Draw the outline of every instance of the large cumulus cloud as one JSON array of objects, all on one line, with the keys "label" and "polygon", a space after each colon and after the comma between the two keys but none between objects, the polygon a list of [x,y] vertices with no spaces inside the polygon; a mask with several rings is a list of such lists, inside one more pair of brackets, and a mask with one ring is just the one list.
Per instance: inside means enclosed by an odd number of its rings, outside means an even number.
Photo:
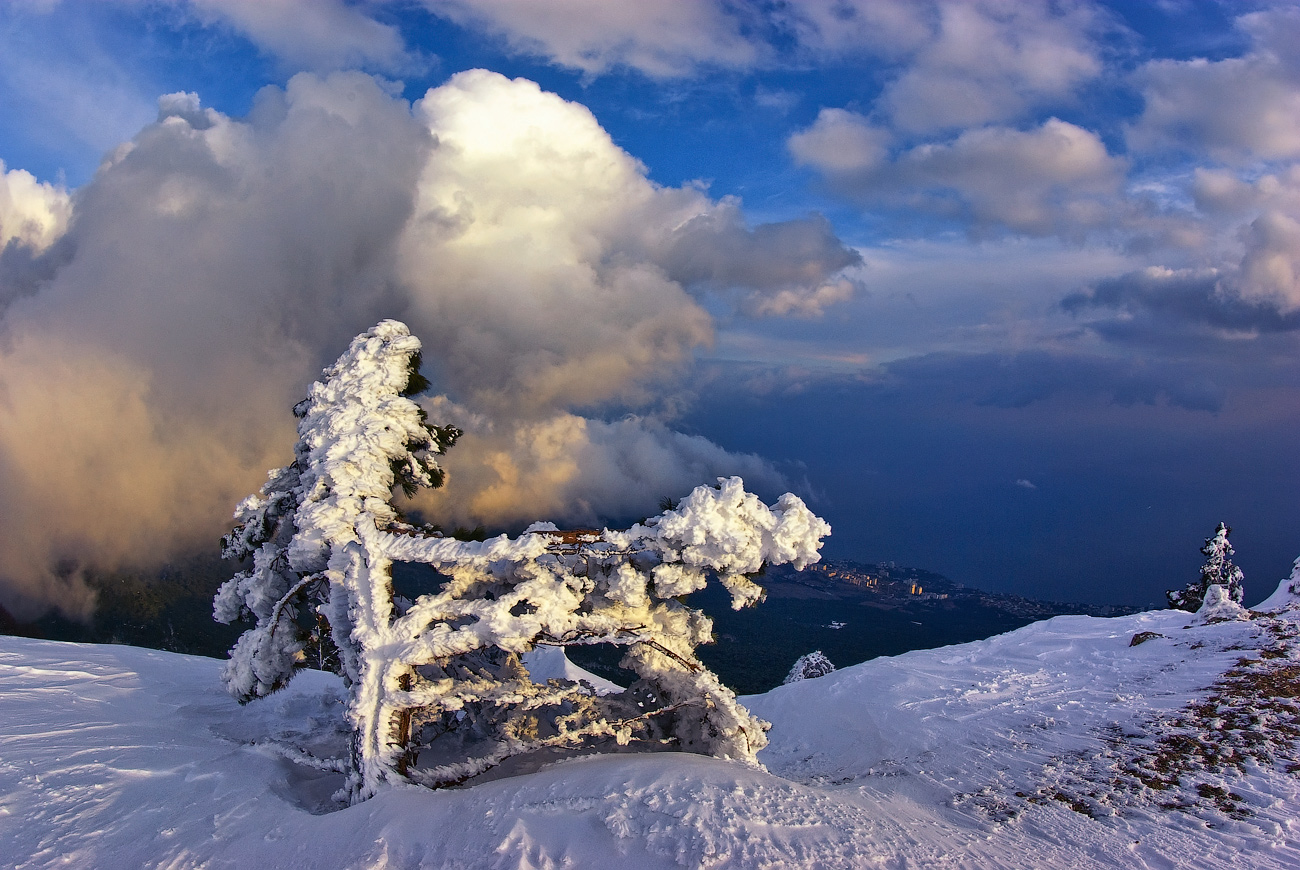
[{"label": "large cumulus cloud", "polygon": [[[425,341],[426,369],[446,396],[430,409],[459,419],[470,432],[448,459],[452,483],[433,505],[444,522],[510,522],[538,517],[583,521],[648,511],[659,498],[716,473],[740,471],[776,483],[770,465],[673,432],[651,414],[606,422],[590,410],[614,402],[653,410],[669,378],[712,340],[714,324],[702,296],[752,312],[814,310],[853,256],[814,218],[750,229],[732,201],[717,203],[696,187],[661,188],[602,130],[590,113],[527,82],[480,71],[461,74],[411,106],[366,74],[296,75],[284,89],[264,89],[247,118],[235,120],[203,107],[195,94],[161,99],[159,119],[109,156],[92,182],[74,193],[67,231],[55,241],[28,219],[11,246],[23,250],[25,269],[0,270],[0,281],[24,285],[0,289],[0,462],[0,604],[28,615],[51,603],[78,614],[92,603],[77,578],[77,566],[148,564],[216,539],[235,501],[288,456],[294,424],[288,408],[352,336],[382,317],[403,317]],[[748,256],[748,233],[793,259],[779,281],[760,280],[725,258]],[[705,274],[691,273],[680,261],[696,233],[733,242]],[[40,189],[50,213],[60,213],[57,191]]]}]

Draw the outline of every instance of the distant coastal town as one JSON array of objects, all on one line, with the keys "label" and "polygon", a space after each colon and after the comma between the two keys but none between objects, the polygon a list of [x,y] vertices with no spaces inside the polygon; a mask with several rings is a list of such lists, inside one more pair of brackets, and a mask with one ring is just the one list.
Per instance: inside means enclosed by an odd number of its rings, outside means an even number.
[{"label": "distant coastal town", "polygon": [[[943,600],[949,597],[949,592],[926,591],[920,576],[920,570],[900,568],[892,562],[866,567],[853,563],[832,562],[812,564],[807,570],[834,580],[892,595],[911,595],[921,600]],[[939,575],[929,575],[945,583]]]}]

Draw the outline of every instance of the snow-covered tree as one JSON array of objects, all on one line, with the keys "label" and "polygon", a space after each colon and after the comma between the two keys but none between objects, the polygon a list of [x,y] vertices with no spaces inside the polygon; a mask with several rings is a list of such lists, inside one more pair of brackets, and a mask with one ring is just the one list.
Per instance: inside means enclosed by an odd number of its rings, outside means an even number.
[{"label": "snow-covered tree", "polygon": [[836,669],[834,665],[822,651],[818,650],[806,654],[797,659],[782,684],[788,684],[827,675]]},{"label": "snow-covered tree", "polygon": [[[366,512],[376,523],[391,524],[399,518],[390,503],[394,485],[412,494],[418,486],[440,486],[444,476],[435,459],[460,436],[458,429],[428,425],[424,412],[407,397],[428,385],[418,371],[420,343],[401,323],[387,320],[353,341],[347,352],[310,387],[308,397],[294,408],[300,436],[291,465],[272,471],[259,493],[239,504],[235,516],[240,524],[222,540],[225,559],[252,560],[252,568],[237,574],[220,588],[214,600],[214,617],[222,623],[253,618],[257,625],[239,638],[223,675],[228,691],[242,702],[268,694],[286,683],[304,660],[304,649],[314,649],[318,664],[344,654],[343,675],[350,676],[351,654],[348,614],[331,612],[330,601],[342,606],[346,602],[330,595],[331,578],[327,570],[335,548],[356,536],[346,530],[352,517]],[[316,619],[304,628],[298,619],[305,608]]]},{"label": "snow-covered tree", "polygon": [[1201,569],[1201,577],[1181,590],[1171,590],[1166,593],[1170,607],[1195,612],[1200,609],[1211,586],[1216,585],[1223,587],[1228,600],[1240,605],[1243,599],[1243,572],[1229,559],[1235,552],[1229,541],[1230,527],[1220,521],[1213,536],[1206,539],[1201,551],[1206,556],[1206,560]]},{"label": "snow-covered tree", "polygon": [[[420,343],[401,323],[386,320],[357,339],[297,408],[300,438],[293,462],[238,508],[239,525],[225,541],[227,554],[253,563],[221,587],[214,604],[218,620],[255,619],[233,650],[224,675],[229,691],[243,702],[266,694],[287,683],[315,643],[314,661],[332,661],[349,688],[348,720],[353,732],[347,791],[351,801],[363,800],[387,782],[413,782],[437,786],[463,781],[511,757],[547,748],[588,749],[607,743],[663,745],[756,763],[767,725],[750,714],[695,654],[696,646],[711,639],[711,620],[678,600],[716,574],[738,608],[761,601],[764,592],[748,578],[766,563],[802,566],[814,561],[829,526],[790,493],[767,507],[735,477],[698,488],[674,507],[625,531],[560,532],[550,524],[535,524],[519,537],[467,543],[403,523],[391,503],[392,489],[437,485],[444,477],[434,458],[454,442],[459,431],[429,425],[409,395],[417,382]],[[623,693],[601,696],[579,681],[532,681],[520,656],[540,645],[565,646],[596,643],[619,645],[638,680]],[[448,578],[440,590],[410,602],[394,597],[391,576],[392,561],[429,563]]]}]

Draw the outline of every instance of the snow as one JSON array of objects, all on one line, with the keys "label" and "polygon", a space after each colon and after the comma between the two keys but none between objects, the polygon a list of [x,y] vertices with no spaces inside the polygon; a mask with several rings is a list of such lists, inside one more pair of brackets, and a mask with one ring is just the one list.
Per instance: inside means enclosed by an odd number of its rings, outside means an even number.
[{"label": "snow", "polygon": [[531,679],[536,683],[543,684],[552,679],[588,682],[600,695],[621,693],[625,688],[575,665],[569,661],[561,647],[555,646],[538,646],[521,657]]},{"label": "snow", "polygon": [[1300,558],[1296,558],[1290,576],[1279,583],[1277,589],[1265,600],[1255,607],[1258,611],[1266,611],[1284,608],[1296,604],[1300,604]]},{"label": "snow", "polygon": [[1196,614],[1195,622],[1206,624],[1217,621],[1248,619],[1248,612],[1238,602],[1230,597],[1231,593],[1221,584],[1211,584],[1206,590],[1203,602]]},{"label": "snow", "polygon": [[[347,749],[346,689],[331,675],[308,671],[268,698],[240,707],[222,688],[218,661],[121,646],[80,645],[0,637],[0,853],[15,867],[544,868],[548,867],[1217,868],[1300,867],[1300,780],[1278,764],[1251,758],[1239,768],[1187,771],[1180,787],[1088,797],[1081,789],[1105,786],[1119,759],[1148,757],[1152,739],[1236,667],[1300,667],[1295,638],[1300,610],[1269,617],[1197,625],[1192,614],[1170,610],[1118,618],[1060,617],[988,640],[876,660],[742,699],[756,714],[773,723],[761,770],[724,760],[678,753],[594,756],[561,761],[521,775],[453,790],[390,785],[354,807],[331,802],[344,776],[326,768]],[[1245,811],[1224,812],[1206,797],[1222,787]],[[570,677],[581,673],[547,649],[545,665]]]}]

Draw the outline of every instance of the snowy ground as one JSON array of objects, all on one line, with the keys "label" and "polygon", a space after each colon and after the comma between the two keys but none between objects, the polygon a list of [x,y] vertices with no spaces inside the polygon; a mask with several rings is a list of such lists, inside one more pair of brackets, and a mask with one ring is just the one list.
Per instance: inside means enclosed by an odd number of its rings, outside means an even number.
[{"label": "snowy ground", "polygon": [[[881,659],[745,699],[754,712],[773,722],[766,773],[712,759],[673,753],[595,757],[560,762],[535,773],[456,790],[391,789],[358,806],[339,809],[329,800],[341,777],[291,763],[270,746],[314,727],[319,736],[303,748],[320,755],[338,753],[340,692],[330,676],[307,672],[278,695],[240,708],[220,689],[217,661],[128,647],[79,645],[0,637],[0,863],[26,867],[744,867],[1025,868],[1029,867],[1300,868],[1300,777],[1293,745],[1299,724],[1300,646],[1294,609],[1287,616],[1189,627],[1190,615],[1169,610],[1118,618],[1061,617],[981,642]],[[1158,635],[1130,647],[1140,631]]]}]

